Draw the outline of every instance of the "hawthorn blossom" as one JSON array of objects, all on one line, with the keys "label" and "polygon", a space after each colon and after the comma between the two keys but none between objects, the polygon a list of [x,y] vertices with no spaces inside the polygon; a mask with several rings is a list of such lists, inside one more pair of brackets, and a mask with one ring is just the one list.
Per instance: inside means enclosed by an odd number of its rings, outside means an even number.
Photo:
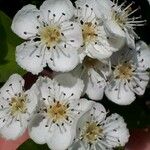
[{"label": "hawthorn blossom", "polygon": [[111,36],[117,37],[115,38],[119,41],[116,43],[122,42],[123,39],[125,39],[127,43],[130,47],[135,48],[135,39],[139,39],[139,37],[134,31],[136,27],[144,26],[146,21],[145,20],[141,20],[141,16],[134,16],[134,14],[141,8],[134,9],[132,8],[134,3],[134,2],[129,3],[131,4],[125,4],[128,2],[124,1],[125,2],[121,3],[117,0],[112,0],[114,1],[108,0],[96,0],[98,7],[97,5],[97,9],[99,9],[99,13],[98,13],[100,17],[103,16],[105,25],[109,33],[113,35]]},{"label": "hawthorn blossom", "polygon": [[85,92],[89,98],[93,100],[101,100],[103,97],[105,88],[107,83],[107,79],[108,79],[111,69],[110,67],[111,67],[110,61],[108,60],[99,61],[99,60],[91,58],[86,56],[83,61],[82,64],[77,67],[72,71],[73,75],[80,77],[84,82],[85,86],[83,93],[84,96]]},{"label": "hawthorn blossom", "polygon": [[14,140],[21,136],[23,134],[27,127],[29,119],[31,118],[37,104],[37,100],[38,92],[35,92],[35,85],[32,86],[31,89],[30,89],[26,91],[24,89],[24,81],[22,77],[21,76],[17,74],[12,74],[8,80],[0,90],[0,133],[2,137],[8,140],[9,139]]},{"label": "hawthorn blossom", "polygon": [[87,55],[88,56],[92,58],[101,60],[107,58],[109,58],[112,54],[114,52],[118,50],[118,49],[112,46],[110,42],[109,44],[109,35],[106,33],[104,28],[102,19],[99,19],[96,14],[95,11],[95,1],[85,0],[77,0],[76,3],[76,11],[74,19],[79,23],[80,23],[82,29],[83,43],[79,51],[80,54],[82,59]]},{"label": "hawthorn blossom", "polygon": [[52,80],[48,78],[40,78],[37,82],[37,84],[41,93],[41,95],[39,98],[39,109],[37,110],[37,114],[33,118],[29,126],[29,134],[32,140],[39,144],[43,144],[47,143],[50,149],[57,150],[64,150],[70,146],[71,145],[76,134],[76,124],[79,118],[90,109],[93,103],[85,99],[80,99],[81,94],[84,86],[82,80],[78,79],[74,77],[69,74],[59,74]]},{"label": "hawthorn blossom", "polygon": [[25,42],[20,45],[16,47],[16,60],[19,65],[26,70],[33,73],[33,74],[37,74],[42,71],[44,67],[49,66],[52,70],[57,71],[65,72],[74,69],[79,62],[79,58],[77,50],[83,43],[81,29],[78,23],[74,22],[70,20],[74,13],[74,8],[70,0],[45,0],[39,10],[33,5],[25,5],[22,9],[18,11],[13,20],[12,25],[12,29],[17,35],[26,40]]},{"label": "hawthorn blossom", "polygon": [[[145,52],[144,50],[140,52],[134,49],[131,49],[127,47],[116,53],[111,57],[112,67],[112,75],[111,75],[106,88],[105,93],[108,98],[112,101],[118,104],[123,105],[127,105],[131,103],[136,99],[135,94],[139,95],[143,95],[145,91],[147,85],[149,81],[149,73],[147,72],[147,68],[143,66],[143,61],[144,63],[146,58],[147,60],[147,56],[144,54]],[[139,54],[141,53],[142,55]]]},{"label": "hawthorn blossom", "polygon": [[95,103],[92,107],[91,111],[86,113],[83,117],[81,117],[77,125],[77,137],[72,145],[69,150],[104,150],[108,149],[111,150],[116,147],[123,146],[126,144],[129,138],[129,132],[127,128],[123,118],[119,115],[117,114],[113,114],[107,117],[106,114],[107,114],[105,109],[101,104],[97,103]]}]

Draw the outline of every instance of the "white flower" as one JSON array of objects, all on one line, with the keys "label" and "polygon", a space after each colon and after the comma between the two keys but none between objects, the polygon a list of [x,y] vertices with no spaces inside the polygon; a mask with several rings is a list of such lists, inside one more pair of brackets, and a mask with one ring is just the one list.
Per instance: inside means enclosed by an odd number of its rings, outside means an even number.
[{"label": "white flower", "polygon": [[97,103],[95,103],[92,108],[90,112],[86,113],[84,116],[79,119],[77,126],[77,138],[76,138],[74,143],[71,147],[70,150],[104,150],[108,149],[111,150],[116,147],[123,146],[127,143],[129,136],[129,132],[127,128],[123,118],[119,115],[117,114],[113,114],[108,117],[106,117],[106,113],[107,114],[105,109],[101,104]]},{"label": "white flower", "polygon": [[80,49],[80,53],[81,57],[88,56],[92,58],[99,59],[99,60],[103,59],[108,58],[112,55],[113,52],[119,50],[115,48],[109,43],[109,36],[105,31],[103,25],[102,19],[98,19],[98,18],[95,12],[95,1],[87,0],[77,0],[76,3],[76,7],[75,20],[81,24],[83,40],[83,44]]},{"label": "white flower", "polygon": [[35,109],[37,103],[37,99],[38,93],[35,94],[35,86],[32,86],[31,89],[30,89],[26,91],[24,89],[24,82],[23,78],[19,75],[17,74],[13,74],[4,85],[0,90],[0,132],[1,136],[7,139],[15,140],[16,139],[24,133],[24,132],[27,127],[29,119],[31,118],[32,114]]},{"label": "white flower", "polygon": [[86,56],[83,61],[82,65],[78,65],[78,67],[77,67],[72,71],[73,75],[80,77],[84,82],[85,86],[83,94],[85,94],[86,93],[90,99],[95,100],[101,100],[103,98],[104,92],[106,86],[107,78],[109,75],[111,70],[109,62],[109,60],[102,61],[96,60],[98,59],[93,59],[89,57]]},{"label": "white flower", "polygon": [[57,150],[65,150],[69,146],[71,145],[76,134],[76,124],[79,118],[86,112],[90,109],[93,102],[91,102],[85,99],[80,99],[81,94],[84,86],[83,87],[83,82],[79,79],[73,77],[69,74],[61,74],[57,76],[52,80],[48,78],[45,78],[39,79],[38,83],[40,85],[39,88],[41,92],[41,97],[39,97],[40,101],[39,108],[29,127],[29,134],[30,136],[36,143],[41,144],[47,143],[50,148],[50,149]]},{"label": "white flower", "polygon": [[149,74],[146,70],[148,69],[146,68],[144,68],[142,64],[143,64],[145,54],[145,51],[142,52],[142,59],[138,59],[139,55],[139,51],[137,51],[134,49],[125,48],[112,56],[111,61],[112,59],[112,65],[113,71],[112,75],[109,80],[105,93],[108,98],[112,101],[118,104],[123,105],[127,105],[131,103],[135,100],[135,93],[138,95],[143,95],[145,91],[147,85],[149,81]]},{"label": "white flower", "polygon": [[103,15],[105,19],[105,25],[108,30],[114,37],[118,37],[118,43],[117,41],[118,45],[120,40],[121,43],[124,38],[125,38],[128,45],[132,47],[133,48],[135,48],[135,38],[139,38],[137,34],[135,33],[134,29],[139,26],[143,26],[145,24],[145,20],[141,20],[141,16],[136,16],[138,17],[133,16],[135,12],[136,12],[140,9],[139,8],[135,9],[132,8],[132,6],[134,3],[135,2],[131,2],[131,3],[127,5],[125,0],[123,3],[119,4],[119,2],[118,0],[114,0],[113,2],[109,0],[96,0],[97,2],[98,8],[100,13],[100,17]]},{"label": "white flower", "polygon": [[79,62],[79,58],[77,50],[82,44],[82,34],[80,26],[74,22],[68,20],[72,18],[74,12],[74,8],[72,4],[69,0],[46,0],[41,6],[39,11],[34,5],[28,5],[23,7],[15,16],[12,23],[12,30],[18,35],[27,41],[17,47],[16,54],[16,58],[17,62],[20,66],[28,71],[32,72],[33,74],[37,74],[43,70],[43,67],[49,66],[52,70],[65,72],[74,69]]}]

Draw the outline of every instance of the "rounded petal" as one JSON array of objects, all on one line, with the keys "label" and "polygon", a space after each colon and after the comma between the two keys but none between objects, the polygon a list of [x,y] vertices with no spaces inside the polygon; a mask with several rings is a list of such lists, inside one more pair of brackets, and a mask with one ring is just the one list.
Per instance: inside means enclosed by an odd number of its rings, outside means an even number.
[{"label": "rounded petal", "polygon": [[104,24],[105,29],[107,33],[109,36],[109,43],[114,47],[118,49],[120,49],[124,46],[126,41],[126,37],[125,33],[114,21],[110,20],[111,21],[106,21]]},{"label": "rounded petal", "polygon": [[77,48],[79,48],[82,44],[83,46],[83,40],[81,27],[79,23],[69,21],[67,22],[63,22],[61,26],[61,28],[63,35],[65,38],[66,39],[64,39],[66,43],[65,44],[67,45],[71,45],[72,47],[72,49]]},{"label": "rounded petal", "polygon": [[78,65],[79,61],[79,56],[76,48],[71,47],[73,46],[67,45],[64,49],[64,46],[62,45],[58,46],[57,46],[55,50],[51,52],[51,55],[50,52],[48,52],[47,57],[47,63],[50,68],[55,71],[60,72],[58,71],[63,72],[67,72],[72,70]]},{"label": "rounded petal", "polygon": [[138,95],[143,95],[145,91],[149,81],[149,73],[145,71],[142,71],[144,72],[138,75],[133,77],[133,79],[130,84],[131,84],[132,88],[133,86],[133,91]]},{"label": "rounded petal", "polygon": [[90,99],[97,100],[101,100],[103,97],[104,93],[104,89],[106,85],[106,82],[103,77],[102,77],[93,69],[92,69],[89,74],[90,74],[90,75],[87,85],[86,89],[86,93]]},{"label": "rounded petal", "polygon": [[96,121],[101,122],[106,118],[106,114],[107,114],[106,110],[102,104],[98,103],[95,102],[93,105],[91,110],[90,113],[91,114],[93,115]]},{"label": "rounded petal", "polygon": [[105,27],[104,25],[105,28],[108,32],[109,33],[112,35],[119,37],[117,38],[121,37],[125,37],[125,33],[124,32],[117,23],[116,23],[112,20],[108,20],[105,22],[104,23]]},{"label": "rounded petal", "polygon": [[138,53],[137,57],[138,59],[139,64],[142,68],[143,67],[147,69],[150,68],[150,60],[149,62],[150,54],[150,49],[146,43],[142,41],[141,41],[137,43],[136,46],[136,50]]},{"label": "rounded petal", "polygon": [[110,51],[111,47],[104,45],[106,46],[99,44],[90,44],[86,47],[87,55],[90,57],[95,58],[101,60],[107,58],[108,58],[112,55],[112,51],[111,50]]},{"label": "rounded petal", "polygon": [[37,86],[36,88],[35,83],[29,90],[24,93],[27,94],[27,97],[29,101],[28,100],[27,107],[28,111],[30,114],[33,113],[37,105],[38,101],[39,91],[35,89],[37,89]]},{"label": "rounded petal", "polygon": [[25,131],[27,127],[27,122],[20,123],[20,121],[13,121],[12,123],[7,126],[4,126],[4,127],[0,129],[0,133],[2,137],[8,140],[14,140],[21,136]]},{"label": "rounded petal", "polygon": [[84,86],[83,81],[80,79],[73,76],[71,75],[73,74],[65,73],[64,74],[60,74],[58,75],[54,78],[60,85],[60,95],[62,92],[65,93],[65,97],[63,98],[75,99],[79,99],[82,93]]},{"label": "rounded petal", "polygon": [[99,11],[100,12],[96,13],[98,17],[99,17],[102,18],[100,17],[109,18],[110,17],[112,12],[111,13],[111,8],[113,4],[113,2],[109,0],[95,0],[97,4],[97,8]]},{"label": "rounded petal", "polygon": [[124,120],[120,115],[116,114],[112,114],[111,116],[107,117],[106,121],[105,122],[104,129],[105,127],[104,134],[106,134],[109,145],[111,145],[113,147],[123,146],[128,142],[129,136],[129,131],[126,126],[126,122],[125,124]]},{"label": "rounded petal", "polygon": [[13,76],[12,74],[4,85],[0,90],[0,96],[4,98],[6,100],[8,98],[9,98],[13,97],[16,93],[19,94],[17,93],[22,92],[24,84],[24,79],[18,74],[13,74]]},{"label": "rounded petal", "polygon": [[72,143],[75,137],[76,133],[76,126],[75,124],[71,126],[67,125],[66,124],[65,129],[67,130],[60,132],[60,130],[58,130],[58,128],[54,130],[53,131],[53,135],[52,137],[47,139],[47,143],[50,149],[59,150],[66,150]]},{"label": "rounded petal", "polygon": [[31,139],[35,142],[39,144],[45,144],[46,142],[46,137],[49,136],[47,137],[51,136],[51,133],[49,132],[49,128],[44,125],[47,125],[47,119],[43,119],[43,116],[39,115],[35,115],[32,120],[31,120],[28,128],[29,132],[29,135]]},{"label": "rounded petal", "polygon": [[[62,21],[70,19],[73,16],[74,12],[74,8],[70,0],[45,0],[47,1],[43,1],[45,2],[41,5],[40,10],[42,12],[44,17],[47,22],[51,21],[49,20],[52,19],[54,18],[54,21],[59,21],[63,22]],[[61,19],[58,18],[62,17],[61,18]],[[55,15],[55,19],[54,17]]]},{"label": "rounded petal", "polygon": [[126,85],[119,80],[117,80],[115,81],[107,86],[105,92],[105,93],[108,99],[117,104],[122,105],[128,105],[132,103],[135,99],[136,98],[134,92],[132,91],[131,90],[128,85]]},{"label": "rounded petal", "polygon": [[41,44],[40,46],[39,43],[34,43],[26,42],[22,44],[18,46],[17,45],[16,52],[16,60],[19,65],[24,69],[34,74],[37,74],[43,70],[43,66],[44,67],[46,66],[45,59],[44,48]]},{"label": "rounded petal", "polygon": [[32,5],[27,5],[22,8],[22,9],[18,11],[14,18],[12,22],[12,26],[11,27],[14,32],[19,36],[24,39],[27,39],[33,36],[35,36],[38,31],[37,26],[41,26],[40,25],[37,19],[37,16],[39,16],[39,12],[36,8],[36,6]]}]

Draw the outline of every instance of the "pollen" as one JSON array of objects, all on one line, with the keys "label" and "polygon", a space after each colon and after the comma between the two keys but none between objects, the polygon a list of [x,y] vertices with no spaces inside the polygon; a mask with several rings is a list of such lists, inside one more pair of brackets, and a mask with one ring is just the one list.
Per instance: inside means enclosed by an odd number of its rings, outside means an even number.
[{"label": "pollen", "polygon": [[127,79],[128,80],[129,78],[130,80],[133,75],[134,70],[132,66],[130,66],[132,65],[128,63],[124,63],[119,65],[115,68],[114,72],[115,76],[115,78],[123,79]]},{"label": "pollen", "polygon": [[47,46],[47,47],[51,47],[54,46],[61,41],[61,35],[60,28],[56,26],[45,26],[47,27],[43,27],[40,31],[39,33],[40,33],[41,42]]},{"label": "pollen", "polygon": [[100,137],[101,137],[103,130],[100,125],[99,127],[96,123],[97,122],[89,122],[91,123],[87,123],[85,130],[81,136],[86,142],[91,143],[96,142],[96,140]]},{"label": "pollen", "polygon": [[18,94],[20,95],[11,98],[11,102],[8,104],[10,105],[10,109],[11,115],[15,116],[21,113],[25,113],[27,109],[26,106],[26,95],[21,94],[23,95]]},{"label": "pollen", "polygon": [[82,30],[83,40],[85,44],[88,44],[90,42],[95,41],[95,40],[97,36],[95,26],[91,23],[93,22],[85,22],[82,26]]},{"label": "pollen", "polygon": [[49,117],[54,121],[52,122],[57,122],[62,121],[68,117],[67,114],[68,106],[64,104],[62,104],[58,101],[53,104],[54,105],[49,106],[48,110],[47,108],[47,113]]}]

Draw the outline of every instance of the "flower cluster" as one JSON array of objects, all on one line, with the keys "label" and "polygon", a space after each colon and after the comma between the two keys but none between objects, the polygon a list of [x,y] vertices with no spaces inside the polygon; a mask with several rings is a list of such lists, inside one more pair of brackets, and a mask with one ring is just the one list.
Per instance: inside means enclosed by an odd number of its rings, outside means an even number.
[{"label": "flower cluster", "polygon": [[[125,2],[120,4],[117,0],[77,0],[74,7],[70,0],[45,0],[38,10],[35,5],[27,5],[17,12],[13,20],[11,29],[19,36],[26,41],[16,48],[16,61],[22,68],[34,74],[38,75],[45,67],[49,67],[54,73],[53,78],[39,76],[37,80],[28,91],[24,87],[24,80],[19,74],[13,74],[0,90],[0,132],[1,136],[7,139],[15,139],[22,135],[27,127],[31,138],[38,144],[47,144],[51,150],[99,150],[112,149],[116,147],[123,146],[127,143],[129,136],[129,132],[123,118],[117,114],[109,114],[101,103],[94,102],[103,99],[104,93],[108,99],[117,104],[122,105],[129,105],[136,99],[136,95],[143,95],[149,80],[150,56],[150,52],[149,48],[145,42],[139,40],[139,36],[135,32],[135,27],[144,25],[146,21],[141,19],[141,16],[133,16],[138,9],[132,9],[133,3],[127,4]],[[88,99],[82,98],[86,94]]]}]

